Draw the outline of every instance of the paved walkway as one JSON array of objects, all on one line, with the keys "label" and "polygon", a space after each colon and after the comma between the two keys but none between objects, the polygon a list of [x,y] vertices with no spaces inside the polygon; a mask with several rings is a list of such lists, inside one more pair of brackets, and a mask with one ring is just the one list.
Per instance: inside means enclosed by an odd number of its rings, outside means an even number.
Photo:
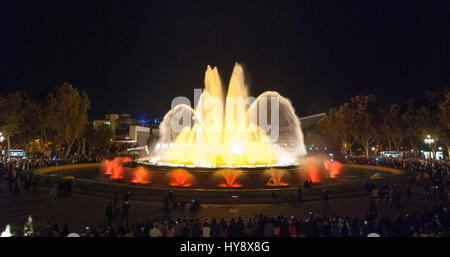
[{"label": "paved walkway", "polygon": [[[13,197],[8,195],[7,187],[3,184],[0,188],[0,232],[9,223],[24,224],[29,214],[35,219],[61,224],[68,224],[71,231],[79,231],[87,225],[102,224],[106,222],[105,207],[111,199],[105,197],[74,194],[69,198],[57,200],[51,203],[48,196],[48,189],[40,187],[35,195],[31,191],[28,195],[21,192],[21,196]],[[224,218],[242,217],[246,220],[257,213],[274,216],[283,215],[288,217],[293,216],[305,216],[309,211],[320,213],[324,210],[322,201],[309,201],[302,205],[296,205],[289,203],[267,204],[204,204],[198,212],[192,213],[188,207],[183,211],[173,211],[173,217],[186,216],[203,218],[208,217]],[[332,212],[350,216],[364,216],[369,208],[369,195],[333,199],[330,194],[330,207]],[[162,209],[162,201],[143,201],[130,198],[130,222],[149,219],[161,218],[165,215]],[[412,199],[406,199],[406,193],[402,191],[402,211],[421,210],[435,207],[437,202],[420,200],[421,190],[415,186]],[[391,215],[400,209],[396,207],[380,207],[379,213],[383,215]],[[123,196],[119,195],[119,206],[123,203]]]}]

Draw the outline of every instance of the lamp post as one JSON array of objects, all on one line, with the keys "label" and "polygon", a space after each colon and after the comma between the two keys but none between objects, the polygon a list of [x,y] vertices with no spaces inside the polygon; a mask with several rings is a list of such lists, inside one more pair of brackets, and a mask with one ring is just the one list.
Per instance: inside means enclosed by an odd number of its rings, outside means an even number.
[{"label": "lamp post", "polygon": [[434,159],[435,157],[435,153],[433,145],[434,145],[435,141],[431,136],[432,135],[427,135],[427,136],[424,140],[425,144],[429,145],[429,147],[430,147],[433,154]]},{"label": "lamp post", "polygon": [[8,134],[6,137],[0,132],[0,143],[4,143],[3,142],[6,138],[7,142],[6,157],[7,158],[9,158],[10,152],[10,138]]},{"label": "lamp post", "polygon": [[[0,131],[0,144],[2,144],[5,139],[5,138]],[[3,146],[1,148],[3,151]]]}]

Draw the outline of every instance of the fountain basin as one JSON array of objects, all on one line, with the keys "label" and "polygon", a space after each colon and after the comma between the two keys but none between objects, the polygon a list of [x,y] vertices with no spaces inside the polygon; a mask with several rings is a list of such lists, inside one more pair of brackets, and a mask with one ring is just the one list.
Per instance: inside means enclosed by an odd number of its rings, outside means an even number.
[{"label": "fountain basin", "polygon": [[[176,167],[147,164],[134,161],[125,163],[123,171],[124,183],[126,183],[132,175],[134,169],[138,167],[144,167],[150,178],[148,185],[155,187],[179,187],[202,188],[236,188],[258,188],[277,187],[298,186],[304,183],[305,177],[301,176],[300,167],[302,166],[297,165],[270,167],[261,167],[231,168],[222,168],[216,167],[212,168],[198,167],[186,167],[182,168]],[[277,178],[275,180],[282,183],[272,185],[268,185],[270,180],[274,180],[270,174],[269,170],[283,171],[283,177]]]}]

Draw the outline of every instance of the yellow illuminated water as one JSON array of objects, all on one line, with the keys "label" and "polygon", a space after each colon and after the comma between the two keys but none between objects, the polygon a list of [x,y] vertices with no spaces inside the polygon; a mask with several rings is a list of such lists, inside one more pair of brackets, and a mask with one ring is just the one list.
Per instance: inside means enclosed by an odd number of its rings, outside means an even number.
[{"label": "yellow illuminated water", "polygon": [[[217,69],[208,66],[205,75],[204,88],[195,110],[186,105],[180,105],[170,111],[165,117],[162,123],[161,133],[173,135],[168,131],[170,119],[180,119],[177,113],[188,112],[193,121],[192,125],[184,127],[179,133],[175,134],[174,140],[163,139],[156,147],[156,151],[162,151],[158,159],[153,161],[159,164],[170,165],[188,165],[208,167],[227,167],[263,165],[273,165],[283,161],[273,143],[268,142],[266,133],[255,123],[249,121],[249,109],[258,102],[246,103],[248,92],[242,67],[236,63],[229,83],[228,90],[225,95]],[[299,127],[301,139],[301,144],[303,147],[303,136]],[[296,118],[292,107],[292,117]],[[294,123],[299,126],[298,120],[289,124]]]}]

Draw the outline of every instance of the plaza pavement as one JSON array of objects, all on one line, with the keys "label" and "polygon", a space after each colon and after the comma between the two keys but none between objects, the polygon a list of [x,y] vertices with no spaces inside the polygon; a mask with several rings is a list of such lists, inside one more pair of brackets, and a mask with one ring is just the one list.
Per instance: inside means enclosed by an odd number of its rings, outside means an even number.
[{"label": "plaza pavement", "polygon": [[[30,213],[34,220],[61,224],[68,224],[70,231],[80,232],[83,227],[102,224],[106,223],[105,208],[114,196],[106,197],[86,195],[75,193],[70,197],[50,202],[47,188],[38,188],[36,194],[21,191],[19,196],[13,197],[8,195],[8,189],[4,183],[0,187],[0,231],[4,229],[7,224],[24,224]],[[221,218],[242,217],[246,221],[255,214],[261,213],[271,216],[283,215],[287,217],[296,216],[303,216],[310,212],[323,213],[323,202],[319,200],[305,202],[301,205],[283,202],[264,204],[202,204],[200,211],[192,212],[187,206],[184,211],[177,210],[172,213],[172,217],[181,217],[186,216],[203,218],[210,217]],[[350,196],[345,198],[334,198],[330,195],[330,204],[331,212],[343,215],[364,217],[369,208],[369,195]],[[162,209],[162,201],[154,201],[134,200],[130,198],[130,214],[129,219],[130,223],[161,218],[165,215]],[[392,216],[399,211],[424,210],[436,207],[438,203],[435,201],[421,200],[421,187],[413,187],[413,199],[406,199],[406,191],[402,188],[401,208],[387,206],[378,208],[381,215],[388,215]],[[119,207],[123,202],[123,196],[119,194]]]}]

